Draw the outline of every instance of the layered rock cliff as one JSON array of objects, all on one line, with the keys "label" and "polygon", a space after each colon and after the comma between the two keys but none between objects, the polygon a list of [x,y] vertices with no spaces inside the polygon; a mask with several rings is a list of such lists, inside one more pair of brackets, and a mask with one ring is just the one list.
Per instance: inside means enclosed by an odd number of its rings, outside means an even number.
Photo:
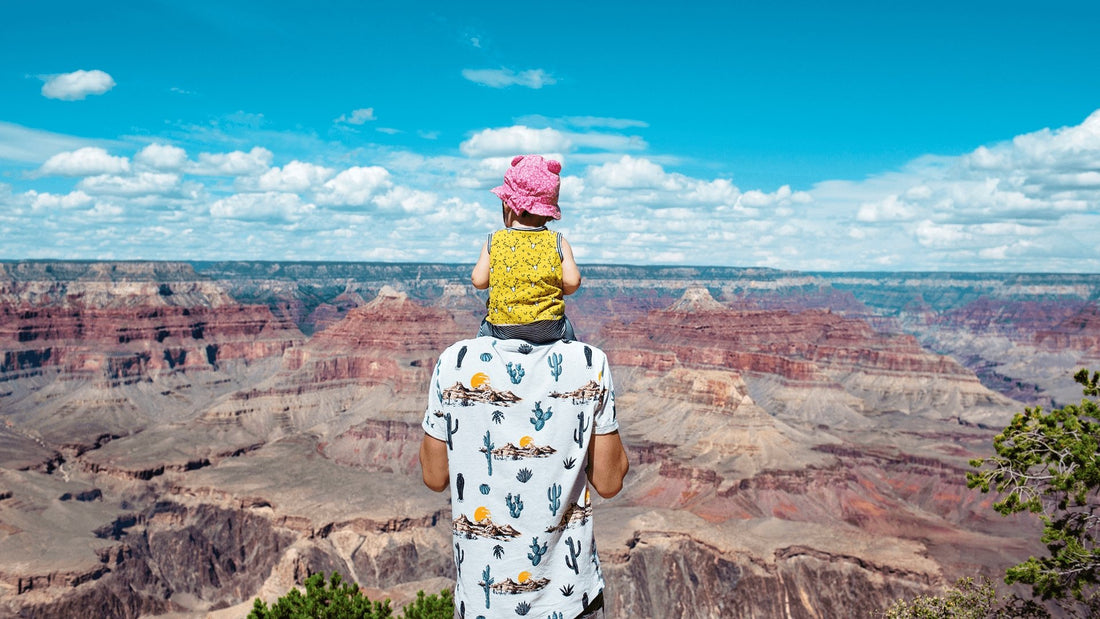
[{"label": "layered rock cliff", "polygon": [[[441,265],[46,263],[0,263],[0,531],[0,615],[65,616],[93,608],[114,616],[244,616],[254,595],[273,600],[311,572],[336,570],[363,585],[371,596],[406,601],[420,588],[437,592],[453,575],[448,501],[421,486],[417,460],[424,390],[438,350],[475,331],[484,299],[467,287],[468,267]],[[986,454],[996,424],[1023,405],[990,388],[996,370],[1015,377],[1036,368],[1017,352],[1027,350],[1078,360],[1092,354],[1099,278],[1054,275],[1050,282],[1015,276],[797,274],[766,270],[591,267],[567,310],[586,339],[605,348],[611,357],[623,435],[633,464],[623,494],[595,507],[611,616],[673,617],[863,616],[898,597],[934,590],[962,575],[995,574],[1029,554],[1041,553],[1034,520],[1000,518],[963,481],[967,458]],[[1055,378],[1040,376],[1033,384],[1046,395]]]}]

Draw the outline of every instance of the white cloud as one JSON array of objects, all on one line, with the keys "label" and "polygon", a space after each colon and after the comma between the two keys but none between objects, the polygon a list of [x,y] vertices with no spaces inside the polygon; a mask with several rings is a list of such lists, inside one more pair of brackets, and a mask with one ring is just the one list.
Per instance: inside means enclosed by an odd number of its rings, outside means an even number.
[{"label": "white cloud", "polygon": [[[167,139],[131,145],[131,160],[119,155],[122,144],[81,142],[0,122],[0,158],[10,153],[39,168],[34,174],[6,173],[18,190],[0,189],[0,235],[10,256],[39,257],[61,250],[72,257],[120,256],[142,258],[191,256],[292,258],[325,255],[334,259],[470,260],[482,233],[500,227],[499,202],[486,190],[499,183],[513,155],[534,152],[568,162],[562,175],[560,228],[583,260],[774,266],[793,269],[1006,270],[1100,270],[1095,248],[1100,216],[1100,141],[1091,117],[1082,126],[1039,131],[955,157],[923,156],[898,169],[855,181],[825,181],[804,192],[791,188],[739,188],[731,178],[705,172],[684,173],[685,161],[650,151],[640,140],[613,131],[641,124],[613,119],[578,118],[527,123],[472,132],[455,154],[434,156],[374,145],[327,156],[320,140],[250,127],[219,125],[207,133],[188,134],[186,143],[249,144],[250,151],[221,152],[208,146],[194,159]],[[340,242],[366,235],[382,237],[385,247]],[[153,240],[134,236],[156,225],[166,233]],[[576,127],[612,129],[608,133],[574,131]],[[347,169],[323,165],[339,159]],[[272,168],[273,159],[290,162]]]},{"label": "white cloud", "polygon": [[913,219],[915,209],[895,195],[891,195],[880,201],[861,205],[856,217],[858,221],[867,222],[904,221]]},{"label": "white cloud", "polygon": [[317,192],[317,201],[322,204],[333,205],[359,206],[367,204],[371,199],[383,194],[393,186],[389,172],[384,168],[378,166],[360,167],[356,166],[343,171],[324,183],[323,187]]},{"label": "white cloud", "polygon": [[27,192],[27,197],[31,199],[32,208],[36,210],[45,209],[72,209],[85,207],[90,205],[94,201],[92,197],[82,191],[76,191],[61,195],[48,193],[40,193],[33,190]]},{"label": "white cloud", "polygon": [[333,169],[313,164],[294,160],[281,168],[277,167],[271,168],[258,177],[243,177],[242,187],[264,191],[304,192],[318,187],[336,173]]},{"label": "white cloud", "polygon": [[187,171],[193,174],[208,176],[234,176],[257,175],[267,171],[273,158],[273,153],[265,148],[261,147],[254,147],[247,153],[240,151],[235,151],[227,153],[200,153],[197,161],[189,166]]},{"label": "white cloud", "polygon": [[418,213],[429,214],[435,212],[435,207],[438,200],[437,196],[433,193],[401,186],[396,186],[387,193],[377,196],[373,202],[383,209],[400,209],[408,213]]},{"label": "white cloud", "polygon": [[70,101],[83,99],[89,95],[101,95],[113,88],[116,84],[113,78],[105,72],[100,70],[79,70],[74,72],[47,76],[43,76],[46,81],[41,90],[41,94],[48,98]]},{"label": "white cloud", "polygon": [[539,89],[545,86],[557,83],[556,78],[541,69],[534,69],[517,72],[509,68],[501,68],[499,69],[464,69],[462,73],[463,77],[472,82],[495,88],[503,88],[516,85],[534,89]]},{"label": "white cloud", "polygon": [[153,143],[145,147],[134,156],[134,161],[151,168],[162,170],[177,170],[183,167],[187,160],[186,151],[181,148],[157,143]]},{"label": "white cloud", "polygon": [[264,192],[262,193],[247,193],[235,194],[216,201],[210,206],[210,214],[216,218],[248,220],[259,220],[280,219],[293,220],[312,213],[315,209],[314,205],[303,201],[297,194],[280,192]]},{"label": "white cloud", "polygon": [[84,176],[95,174],[115,174],[129,171],[130,165],[128,158],[112,156],[105,149],[97,147],[84,147],[75,151],[59,153],[49,158],[36,172],[41,175]]},{"label": "white cloud", "polygon": [[922,245],[928,247],[943,247],[948,248],[972,240],[973,236],[967,232],[962,226],[956,224],[940,225],[928,220],[918,223],[914,229],[918,242]]},{"label": "white cloud", "polygon": [[80,181],[77,186],[80,190],[95,195],[136,196],[171,193],[179,188],[180,176],[173,173],[141,172],[131,176],[101,175],[88,177]]},{"label": "white cloud", "polygon": [[362,108],[353,110],[350,115],[344,114],[334,121],[338,123],[344,123],[356,125],[362,125],[369,121],[376,120],[373,107],[369,108]]},{"label": "white cloud", "polygon": [[107,202],[97,202],[93,208],[88,210],[86,214],[94,219],[118,218],[124,215],[126,211],[121,205]]},{"label": "white cloud", "polygon": [[518,154],[539,153],[547,153],[570,150],[571,144],[569,140],[563,133],[553,129],[534,129],[520,125],[498,129],[485,129],[477,133],[460,145],[461,152],[470,157],[513,156]]},{"label": "white cloud", "polygon": [[597,187],[616,189],[628,189],[657,188],[668,184],[671,180],[660,166],[644,158],[635,158],[625,154],[621,159],[588,169],[587,180],[590,185]]}]

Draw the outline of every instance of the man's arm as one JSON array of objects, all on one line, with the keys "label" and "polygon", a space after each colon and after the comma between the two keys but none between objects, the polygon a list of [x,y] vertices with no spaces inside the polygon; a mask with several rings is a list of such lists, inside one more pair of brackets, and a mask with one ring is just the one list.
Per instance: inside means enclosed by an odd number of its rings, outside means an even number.
[{"label": "man's arm", "polygon": [[589,445],[588,467],[586,473],[590,482],[600,496],[604,498],[612,498],[621,491],[624,479],[629,469],[628,459],[618,431],[605,434],[594,434]]},{"label": "man's arm", "polygon": [[483,290],[489,287],[490,279],[490,256],[487,242],[482,249],[478,260],[471,274],[471,283],[476,289]]},{"label": "man's arm", "polygon": [[582,278],[575,260],[571,247],[564,237],[561,238],[562,262],[562,272],[563,294],[570,295],[577,291],[581,287]]},{"label": "man's arm", "polygon": [[420,449],[420,462],[422,470],[422,476],[424,484],[433,491],[440,492],[446,488],[449,482],[449,468],[446,442],[440,440],[425,434]]}]

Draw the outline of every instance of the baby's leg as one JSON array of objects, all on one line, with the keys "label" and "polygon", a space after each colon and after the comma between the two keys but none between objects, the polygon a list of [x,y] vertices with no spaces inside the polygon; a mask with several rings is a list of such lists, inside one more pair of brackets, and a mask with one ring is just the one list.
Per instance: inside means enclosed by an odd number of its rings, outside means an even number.
[{"label": "baby's leg", "polygon": [[577,340],[572,323],[567,316],[562,318],[564,323],[563,328],[562,340],[575,341]]},{"label": "baby's leg", "polygon": [[490,326],[486,318],[482,320],[477,333],[477,337],[492,336],[493,334]]}]

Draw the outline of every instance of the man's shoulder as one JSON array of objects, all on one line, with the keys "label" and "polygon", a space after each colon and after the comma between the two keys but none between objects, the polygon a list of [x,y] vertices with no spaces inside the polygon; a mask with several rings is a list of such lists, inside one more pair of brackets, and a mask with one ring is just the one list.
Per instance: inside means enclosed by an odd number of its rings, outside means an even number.
[{"label": "man's shoulder", "polygon": [[440,355],[440,359],[457,359],[460,364],[466,355],[475,350],[480,350],[491,347],[492,338],[482,337],[462,340],[460,340],[448,346]]},{"label": "man's shoulder", "polygon": [[535,351],[544,352],[553,352],[575,354],[579,355],[583,354],[587,355],[604,356],[604,352],[596,346],[581,341],[571,340],[557,340],[549,343],[535,344],[521,340],[494,340],[490,338],[477,338],[480,339],[488,339],[494,348],[503,354],[512,354],[527,355]]},{"label": "man's shoulder", "polygon": [[440,359],[452,360],[460,366],[466,355],[476,354],[480,357],[485,351],[505,359],[526,357],[537,351],[544,354],[555,353],[572,356],[584,356],[588,361],[606,359],[605,353],[597,346],[580,341],[562,340],[541,344],[533,344],[522,340],[510,339],[506,340],[483,336],[458,341],[447,347],[440,355]]}]

